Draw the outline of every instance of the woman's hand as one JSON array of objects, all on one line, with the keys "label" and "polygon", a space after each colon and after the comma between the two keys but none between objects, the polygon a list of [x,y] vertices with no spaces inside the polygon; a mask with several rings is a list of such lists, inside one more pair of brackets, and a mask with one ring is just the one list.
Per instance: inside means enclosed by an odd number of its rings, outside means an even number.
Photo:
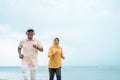
[{"label": "woman's hand", "polygon": [[62,59],[65,59],[64,55],[63,57],[62,55]]},{"label": "woman's hand", "polygon": [[60,51],[56,50],[53,54],[54,55],[58,53]]}]

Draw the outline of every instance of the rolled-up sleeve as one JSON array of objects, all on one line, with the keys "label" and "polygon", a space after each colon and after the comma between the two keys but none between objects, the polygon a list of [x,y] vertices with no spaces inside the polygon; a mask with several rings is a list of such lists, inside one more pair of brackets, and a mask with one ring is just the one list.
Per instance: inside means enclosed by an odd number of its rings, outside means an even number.
[{"label": "rolled-up sleeve", "polygon": [[18,46],[18,48],[22,48],[23,44],[23,41],[21,41]]},{"label": "rolled-up sleeve", "polygon": [[53,50],[52,52],[52,47],[50,47],[48,53],[48,57],[51,58],[52,56]]},{"label": "rolled-up sleeve", "polygon": [[37,40],[37,44],[39,48],[43,48],[43,46],[40,40]]},{"label": "rolled-up sleeve", "polygon": [[61,57],[65,56],[64,55],[62,47],[61,50]]}]

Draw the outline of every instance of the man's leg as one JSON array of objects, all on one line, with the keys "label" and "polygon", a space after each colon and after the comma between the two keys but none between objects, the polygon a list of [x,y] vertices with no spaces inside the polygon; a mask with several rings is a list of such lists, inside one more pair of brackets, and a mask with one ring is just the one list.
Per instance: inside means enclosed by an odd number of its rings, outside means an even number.
[{"label": "man's leg", "polygon": [[30,65],[30,76],[31,80],[37,80],[37,66]]},{"label": "man's leg", "polygon": [[55,71],[54,69],[50,68],[49,69],[49,80],[53,80],[54,79]]},{"label": "man's leg", "polygon": [[61,80],[61,68],[57,68],[56,70],[56,74],[57,80]]},{"label": "man's leg", "polygon": [[28,65],[24,65],[22,66],[23,70],[23,76],[24,80],[29,80],[29,72],[30,74],[29,66]]}]

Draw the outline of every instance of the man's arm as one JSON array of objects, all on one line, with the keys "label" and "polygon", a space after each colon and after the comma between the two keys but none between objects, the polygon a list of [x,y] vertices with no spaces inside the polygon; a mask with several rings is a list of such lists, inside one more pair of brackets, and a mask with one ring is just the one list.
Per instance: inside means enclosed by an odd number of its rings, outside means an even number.
[{"label": "man's arm", "polygon": [[37,49],[42,52],[43,52],[43,47],[39,48],[36,44],[33,44],[33,47]]},{"label": "man's arm", "polygon": [[19,58],[23,59],[24,55],[22,54],[21,53],[21,48],[18,47],[18,50]]},{"label": "man's arm", "polygon": [[43,52],[43,48],[41,48],[37,47],[38,50],[42,52]]}]

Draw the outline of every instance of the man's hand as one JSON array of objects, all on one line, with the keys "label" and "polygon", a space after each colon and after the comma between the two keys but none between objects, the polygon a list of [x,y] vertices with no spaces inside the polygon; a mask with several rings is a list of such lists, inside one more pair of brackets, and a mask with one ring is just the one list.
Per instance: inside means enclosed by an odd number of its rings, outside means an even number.
[{"label": "man's hand", "polygon": [[33,44],[33,46],[34,48],[39,50],[39,51],[43,52],[43,48],[39,48],[36,44]]},{"label": "man's hand", "polygon": [[23,54],[19,54],[19,58],[22,59],[24,58],[24,55]]},{"label": "man's hand", "polygon": [[38,49],[38,46],[35,44],[33,44],[33,47],[37,49]]}]

